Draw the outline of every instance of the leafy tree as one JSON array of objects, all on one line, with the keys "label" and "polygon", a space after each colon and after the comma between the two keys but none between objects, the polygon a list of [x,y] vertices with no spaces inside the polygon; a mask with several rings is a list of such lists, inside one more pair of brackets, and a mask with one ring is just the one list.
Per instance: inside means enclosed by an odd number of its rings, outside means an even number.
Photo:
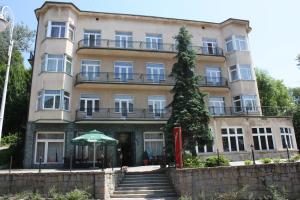
[{"label": "leafy tree", "polygon": [[284,111],[291,108],[293,104],[292,103],[292,99],[289,93],[288,89],[284,84],[282,80],[277,80],[272,77],[265,71],[257,69],[256,72],[257,82],[260,99],[261,106],[265,107],[263,110],[264,114],[279,114],[279,112]]},{"label": "leafy tree", "polygon": [[294,109],[293,119],[293,123],[296,139],[298,145],[300,145],[300,87],[296,87],[298,88],[292,88],[291,87],[290,92],[293,98],[294,102],[296,106],[295,111]]},{"label": "leafy tree", "polygon": [[179,33],[175,38],[178,43],[177,48],[178,52],[176,56],[177,61],[173,66],[170,76],[175,79],[175,85],[171,91],[174,95],[173,100],[168,107],[173,109],[171,115],[165,127],[165,130],[167,134],[167,151],[169,154],[174,146],[172,132],[174,127],[178,125],[182,127],[183,147],[184,150],[189,150],[194,155],[196,155],[195,147],[197,143],[200,144],[205,144],[212,140],[212,137],[208,126],[210,118],[207,108],[204,101],[205,94],[200,92],[198,84],[200,77],[195,75],[193,70],[194,70],[196,62],[196,56],[194,51],[189,48],[191,44],[191,36],[186,29],[187,28],[181,27]]},{"label": "leafy tree", "polygon": [[297,63],[298,61],[297,66],[300,67],[300,54],[296,57]]}]

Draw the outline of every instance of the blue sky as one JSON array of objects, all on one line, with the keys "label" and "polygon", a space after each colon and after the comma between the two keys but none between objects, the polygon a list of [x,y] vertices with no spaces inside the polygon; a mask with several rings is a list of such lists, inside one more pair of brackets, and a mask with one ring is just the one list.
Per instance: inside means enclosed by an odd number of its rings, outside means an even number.
[{"label": "blue sky", "polygon": [[[255,67],[267,70],[273,77],[284,80],[285,84],[290,87],[300,87],[300,70],[296,66],[295,56],[300,52],[300,28],[299,24],[300,14],[299,10],[300,6],[300,1],[296,0],[225,0],[151,0],[74,0],[73,3],[83,10],[137,14],[198,20],[205,21],[220,22],[225,20],[230,17],[250,20],[250,24],[253,29],[249,36],[253,62]],[[34,14],[34,10],[43,4],[44,0],[1,0],[0,4],[8,5],[13,9],[15,16],[17,22],[23,22],[33,29],[36,29],[37,22]]]}]

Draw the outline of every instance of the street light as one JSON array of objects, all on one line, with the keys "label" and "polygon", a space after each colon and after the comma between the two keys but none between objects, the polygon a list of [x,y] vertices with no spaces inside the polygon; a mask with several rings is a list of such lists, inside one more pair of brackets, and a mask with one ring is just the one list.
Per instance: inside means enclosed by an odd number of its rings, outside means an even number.
[{"label": "street light", "polygon": [[9,28],[10,39],[9,43],[8,54],[8,58],[6,72],[5,80],[3,90],[1,105],[0,116],[0,143],[1,145],[2,130],[3,126],[4,114],[6,99],[7,94],[7,90],[9,75],[10,70],[11,58],[14,40],[13,42],[14,17],[12,10],[7,6],[0,6],[0,32],[2,32],[6,30],[6,28]]}]

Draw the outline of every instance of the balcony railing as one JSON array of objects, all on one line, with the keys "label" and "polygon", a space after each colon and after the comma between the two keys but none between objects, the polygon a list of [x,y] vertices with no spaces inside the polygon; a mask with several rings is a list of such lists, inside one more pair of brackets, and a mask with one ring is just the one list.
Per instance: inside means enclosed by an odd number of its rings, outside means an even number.
[{"label": "balcony railing", "polygon": [[[140,41],[127,41],[113,40],[105,39],[97,40],[83,39],[78,42],[78,50],[81,49],[85,48],[100,49],[115,49],[136,50],[148,51],[165,52],[169,52],[173,53],[177,52],[175,44],[167,43],[155,43]],[[222,49],[218,47],[210,47],[194,46],[189,47],[194,50],[196,54],[202,55],[217,56],[223,56],[223,49]]]},{"label": "balcony railing", "polygon": [[[149,74],[129,73],[125,73],[103,72],[92,72],[90,73],[84,72],[76,74],[76,84],[85,83],[110,83],[133,84],[142,84],[165,85],[173,85],[175,84],[175,80],[171,77],[160,74]],[[222,77],[202,77],[202,78],[199,82],[199,86],[206,87],[226,87],[228,86],[228,82],[226,78]]]},{"label": "balcony railing", "polygon": [[[171,113],[171,109],[158,109],[154,110],[144,109],[131,109],[109,108],[81,108],[76,111],[76,120],[107,120],[111,119],[114,120],[118,119],[127,120],[162,120],[166,121],[170,117]],[[262,112],[262,116],[271,117],[288,117],[292,116],[292,110],[287,108],[271,107],[251,107],[253,108],[247,107],[209,107],[209,112],[214,116],[222,116],[226,117],[231,116],[261,116]]]}]

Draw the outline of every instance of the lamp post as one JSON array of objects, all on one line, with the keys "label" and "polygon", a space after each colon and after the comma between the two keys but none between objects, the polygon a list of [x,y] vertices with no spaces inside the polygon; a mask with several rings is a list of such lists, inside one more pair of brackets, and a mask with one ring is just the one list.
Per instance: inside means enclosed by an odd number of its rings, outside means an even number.
[{"label": "lamp post", "polygon": [[6,99],[7,93],[7,89],[9,77],[10,70],[11,58],[14,40],[13,42],[14,17],[12,10],[7,6],[0,6],[0,32],[2,32],[6,30],[6,28],[9,28],[10,39],[9,43],[8,54],[8,58],[6,72],[5,80],[3,90],[1,105],[0,116],[0,143],[1,145],[2,130],[3,126],[4,114]]}]

